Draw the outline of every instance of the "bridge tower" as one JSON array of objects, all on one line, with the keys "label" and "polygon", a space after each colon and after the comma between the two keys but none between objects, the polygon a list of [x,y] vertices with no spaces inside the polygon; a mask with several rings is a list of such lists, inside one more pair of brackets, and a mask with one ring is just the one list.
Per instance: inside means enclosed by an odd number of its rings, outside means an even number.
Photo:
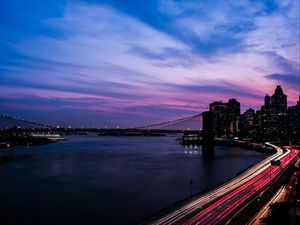
[{"label": "bridge tower", "polygon": [[213,113],[209,111],[207,111],[202,113],[202,122],[203,120],[202,127],[202,153],[204,157],[210,157],[214,156],[214,140],[213,117]]}]

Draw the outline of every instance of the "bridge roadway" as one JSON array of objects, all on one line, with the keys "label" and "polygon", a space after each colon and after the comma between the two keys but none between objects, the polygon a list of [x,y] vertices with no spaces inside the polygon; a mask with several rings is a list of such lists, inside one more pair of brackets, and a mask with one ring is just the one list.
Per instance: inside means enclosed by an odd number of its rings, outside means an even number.
[{"label": "bridge roadway", "polygon": [[[278,176],[280,172],[280,167],[271,166],[270,160],[280,160],[282,164],[282,169],[285,169],[291,161],[295,158],[298,153],[297,151],[284,151],[278,147],[269,143],[265,143],[276,149],[277,152],[273,155],[260,162],[247,170],[243,173],[226,183],[206,193],[191,201],[151,223],[152,225],[182,224],[184,220],[187,224],[217,224],[224,221],[228,216],[230,214],[244,203],[255,194]],[[196,214],[196,216],[191,216]]]}]

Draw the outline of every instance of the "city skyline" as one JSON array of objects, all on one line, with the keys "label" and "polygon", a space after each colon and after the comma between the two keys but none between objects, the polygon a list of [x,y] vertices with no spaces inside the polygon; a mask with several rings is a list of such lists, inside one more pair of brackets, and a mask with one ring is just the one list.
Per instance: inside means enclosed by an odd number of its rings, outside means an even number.
[{"label": "city skyline", "polygon": [[230,98],[235,98],[242,103],[242,111],[251,107],[259,110],[266,93],[271,94],[277,82],[281,83],[284,91],[288,96],[288,105],[295,105],[299,95],[299,1],[244,1],[223,3],[219,1],[213,3],[193,1],[153,1],[149,2],[131,1],[127,4],[116,1],[48,1],[31,1],[4,1],[0,3],[4,13],[0,16],[1,28],[0,48],[3,53],[0,58],[1,87],[2,92],[0,106],[2,112],[54,124],[80,126],[135,126],[193,115],[206,110],[209,103],[218,100],[226,101]]}]

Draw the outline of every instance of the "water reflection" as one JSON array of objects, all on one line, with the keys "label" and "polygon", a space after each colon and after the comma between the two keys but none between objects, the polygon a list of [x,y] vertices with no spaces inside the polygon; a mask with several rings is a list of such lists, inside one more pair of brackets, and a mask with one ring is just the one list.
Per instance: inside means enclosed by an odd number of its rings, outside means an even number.
[{"label": "water reflection", "polygon": [[202,159],[200,147],[178,145],[175,137],[109,137],[87,136],[69,136],[67,142],[61,142],[43,146],[16,148],[14,152],[27,156],[17,160],[0,164],[0,209],[4,219],[11,219],[7,224],[16,224],[30,221],[34,224],[92,224],[134,224],[156,211],[188,196],[192,193],[199,192],[224,181],[234,176],[243,169],[265,157],[264,154],[234,148],[216,147],[216,157],[212,160]]}]

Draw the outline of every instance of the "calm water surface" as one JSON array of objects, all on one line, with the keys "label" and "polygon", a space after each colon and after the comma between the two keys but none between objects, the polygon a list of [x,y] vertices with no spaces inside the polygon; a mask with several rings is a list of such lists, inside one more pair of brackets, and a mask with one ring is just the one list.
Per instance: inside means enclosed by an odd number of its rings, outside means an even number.
[{"label": "calm water surface", "polygon": [[[196,193],[223,182],[233,177],[242,170],[266,157],[265,154],[244,150],[238,148],[216,147],[216,155],[214,159],[209,161],[202,158],[200,149],[188,149],[178,144],[175,136],[157,137],[102,137],[91,135],[85,136],[67,136],[68,141],[33,147],[15,147],[13,151],[24,156],[16,160],[0,164],[0,216],[6,224],[79,224],[85,225],[94,224],[136,224],[149,215],[175,202],[190,196],[191,192]],[[192,179],[194,184],[189,184]]]}]

